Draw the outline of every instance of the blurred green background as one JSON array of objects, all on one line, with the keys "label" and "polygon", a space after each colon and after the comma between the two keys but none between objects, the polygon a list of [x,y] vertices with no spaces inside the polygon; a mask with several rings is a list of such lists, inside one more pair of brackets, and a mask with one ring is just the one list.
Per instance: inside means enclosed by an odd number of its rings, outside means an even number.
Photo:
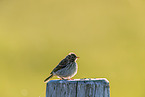
[{"label": "blurred green background", "polygon": [[[0,67],[1,65],[0,74],[1,75],[0,82],[0,97],[45,97],[45,85],[46,85],[43,81],[49,74],[54,67],[70,52],[74,52],[81,58],[77,60],[79,67],[77,75],[73,78],[106,78],[110,81],[111,89],[111,97],[145,97],[145,76],[144,78],[145,70],[145,0],[55,0],[0,0]],[[56,79],[57,77],[52,78]]]}]

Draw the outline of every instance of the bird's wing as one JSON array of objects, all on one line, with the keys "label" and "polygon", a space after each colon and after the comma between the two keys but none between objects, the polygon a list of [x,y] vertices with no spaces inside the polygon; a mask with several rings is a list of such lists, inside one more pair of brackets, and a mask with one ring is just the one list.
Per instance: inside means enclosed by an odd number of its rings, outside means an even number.
[{"label": "bird's wing", "polygon": [[50,74],[52,74],[52,73],[57,71],[61,69],[66,67],[68,62],[68,60],[67,59],[63,59],[53,70]]}]

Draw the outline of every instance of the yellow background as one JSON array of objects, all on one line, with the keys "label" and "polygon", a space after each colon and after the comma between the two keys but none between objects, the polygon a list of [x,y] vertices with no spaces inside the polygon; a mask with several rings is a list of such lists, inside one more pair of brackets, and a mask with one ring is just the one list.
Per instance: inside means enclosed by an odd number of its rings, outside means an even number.
[{"label": "yellow background", "polygon": [[54,67],[70,52],[75,52],[81,59],[78,59],[79,70],[77,74],[74,78],[106,78],[110,81],[111,89],[111,97],[145,97],[145,0],[0,0],[0,76],[0,97],[45,97],[45,85],[43,81],[49,74]]}]

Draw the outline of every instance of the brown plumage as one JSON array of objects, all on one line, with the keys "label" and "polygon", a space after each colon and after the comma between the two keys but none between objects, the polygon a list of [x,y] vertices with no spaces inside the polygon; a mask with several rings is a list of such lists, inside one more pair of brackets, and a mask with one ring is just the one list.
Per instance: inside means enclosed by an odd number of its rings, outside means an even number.
[{"label": "brown plumage", "polygon": [[77,72],[77,67],[78,69],[77,64],[76,62],[77,58],[80,58],[75,55],[77,54],[71,53],[65,57],[52,71],[50,74],[50,76],[44,80],[45,83],[48,82],[51,77],[56,76],[57,76],[62,79],[69,79],[73,77]]}]

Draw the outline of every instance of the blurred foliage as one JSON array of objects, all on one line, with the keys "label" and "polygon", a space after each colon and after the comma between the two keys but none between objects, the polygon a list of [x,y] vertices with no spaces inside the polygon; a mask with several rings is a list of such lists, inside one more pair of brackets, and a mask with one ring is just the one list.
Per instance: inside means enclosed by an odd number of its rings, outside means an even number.
[{"label": "blurred foliage", "polygon": [[55,0],[0,0],[0,64],[1,68],[0,73],[1,77],[0,90],[0,97],[45,97],[45,85],[43,81],[49,74],[54,67],[58,64],[60,60],[64,58],[69,52],[75,52],[81,58],[77,60],[79,67],[78,74],[73,78],[106,78],[110,81],[111,89],[111,97],[144,97],[145,95],[144,88],[145,90],[145,76],[144,78],[145,70],[145,0],[68,0]]}]

